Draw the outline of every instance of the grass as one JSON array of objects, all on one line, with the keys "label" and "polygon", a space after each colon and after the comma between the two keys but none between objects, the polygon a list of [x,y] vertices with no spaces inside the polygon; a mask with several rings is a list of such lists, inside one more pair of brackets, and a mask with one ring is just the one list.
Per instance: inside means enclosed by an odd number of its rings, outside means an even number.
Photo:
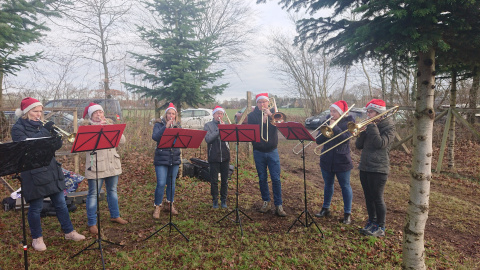
[{"label": "grass", "polygon": [[[362,199],[353,202],[354,224],[348,226],[336,221],[343,211],[343,203],[337,183],[332,204],[333,219],[314,219],[325,235],[324,239],[314,225],[306,228],[296,224],[288,234],[288,229],[303,209],[303,179],[301,158],[285,151],[281,152],[284,205],[289,215],[286,219],[275,217],[272,212],[265,214],[258,213],[260,198],[257,177],[252,156],[245,153],[241,144],[238,173],[239,183],[239,208],[254,220],[242,216],[243,237],[238,224],[228,219],[218,222],[228,211],[211,209],[210,184],[187,176],[177,180],[175,200],[180,214],[171,220],[190,239],[189,243],[174,229],[165,228],[150,239],[144,240],[169,221],[169,216],[163,212],[159,221],[151,219],[153,195],[156,183],[152,162],[154,143],[150,138],[151,128],[146,119],[141,118],[127,123],[127,144],[118,149],[121,154],[123,171],[119,184],[119,200],[121,215],[131,222],[124,226],[109,222],[108,206],[104,200],[100,202],[103,229],[106,240],[124,244],[124,247],[105,245],[103,250],[107,269],[326,269],[401,269],[402,257],[402,228],[405,216],[393,213],[405,212],[409,196],[409,175],[408,164],[402,162],[392,165],[392,172],[385,191],[388,209],[387,217],[389,224],[385,238],[362,237],[357,233],[366,215]],[[480,221],[480,210],[474,196],[479,184],[466,180],[451,179],[447,176],[443,179],[433,181],[430,200],[430,216],[427,231],[435,227],[440,228],[444,234],[426,239],[426,264],[429,269],[478,269],[480,265],[478,257],[465,255],[454,242],[447,240],[449,234],[469,235],[468,230],[475,227]],[[74,258],[69,258],[95,240],[86,231],[85,205],[81,204],[76,212],[71,213],[72,222],[78,231],[87,235],[88,239],[82,242],[66,242],[55,217],[42,218],[42,225],[48,250],[41,253],[28,246],[30,269],[101,269],[100,254],[98,250],[87,251]],[[0,212],[1,236],[0,269],[23,269],[23,260],[21,218],[19,211]],[[306,159],[308,202],[311,213],[320,209],[323,198],[322,182],[318,170],[318,159],[309,147]],[[229,211],[235,206],[236,173],[229,183]],[[183,158],[197,157],[205,158],[204,145],[201,151],[190,149],[183,151]],[[351,184],[356,195],[361,189],[357,169],[352,171]],[[291,141],[280,141],[281,149],[291,149],[295,143]],[[65,158],[64,166],[71,169],[73,162]],[[27,226],[28,244],[32,243]],[[7,180],[14,186],[19,185],[13,180]],[[79,190],[87,190],[83,182]],[[478,233],[472,230],[472,236],[477,237]],[[471,192],[473,199],[465,198]]]}]

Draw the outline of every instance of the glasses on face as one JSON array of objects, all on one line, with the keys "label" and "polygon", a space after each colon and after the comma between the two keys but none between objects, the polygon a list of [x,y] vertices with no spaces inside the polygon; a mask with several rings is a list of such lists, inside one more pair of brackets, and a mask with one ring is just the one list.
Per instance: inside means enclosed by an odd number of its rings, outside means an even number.
[{"label": "glasses on face", "polygon": [[377,111],[371,110],[367,110],[367,114],[371,114],[376,112]]}]

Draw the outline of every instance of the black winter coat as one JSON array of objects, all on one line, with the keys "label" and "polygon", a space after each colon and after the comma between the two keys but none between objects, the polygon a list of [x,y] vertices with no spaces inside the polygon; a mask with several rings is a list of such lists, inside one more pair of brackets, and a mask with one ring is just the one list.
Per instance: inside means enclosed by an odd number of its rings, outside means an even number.
[{"label": "black winter coat", "polygon": [[[350,140],[345,141],[345,142],[333,149],[330,149],[334,146],[351,136],[351,133],[347,132],[339,136],[335,139],[325,144],[322,149],[322,153],[327,150],[329,150],[328,152],[320,156],[320,168],[328,172],[344,172],[349,171],[353,169],[353,165],[351,157]],[[334,134],[332,138],[347,129],[348,122],[354,122],[355,120],[352,115],[348,115],[341,119],[338,123],[333,129]],[[331,139],[322,135],[320,136],[317,135],[316,143],[320,144]],[[328,118],[331,116],[327,116],[327,120]]]},{"label": "black winter coat", "polygon": [[[47,166],[23,172],[21,174],[23,185],[22,195],[27,202],[54,194],[63,191],[65,188],[64,176],[61,168],[61,164],[57,162],[55,158],[52,158],[51,163]],[[19,118],[11,130],[12,140],[16,142],[25,140],[29,138],[51,137],[50,132],[41,125],[36,123],[32,124],[30,120]],[[62,145],[62,141],[59,136],[54,147],[57,151]]]},{"label": "black winter coat", "polygon": [[230,160],[230,151],[229,146],[227,142],[222,142],[220,139],[219,130],[218,126],[219,122],[215,120],[205,123],[204,130],[208,132],[205,137],[205,141],[207,142],[208,156],[208,163],[217,162],[222,162]]},{"label": "black winter coat", "polygon": [[[180,148],[155,148],[154,165],[157,166],[166,166],[179,165],[181,164],[180,153]],[[163,118],[160,122],[156,122],[153,129],[152,139],[157,142],[157,146],[160,141],[164,132],[166,129],[166,122]]]},{"label": "black winter coat", "polygon": [[[278,144],[278,138],[277,127],[269,123],[273,119],[269,116],[267,122],[263,124],[263,136],[266,137],[267,135],[267,125],[268,127],[268,142],[266,142],[262,139],[260,139],[260,142],[252,142],[253,150],[255,150],[266,153],[270,152],[276,149]],[[255,107],[254,111],[248,114],[248,124],[258,124],[261,129],[262,115],[262,111],[257,107]],[[271,111],[273,112],[273,108]],[[261,130],[260,133],[261,135]]]}]

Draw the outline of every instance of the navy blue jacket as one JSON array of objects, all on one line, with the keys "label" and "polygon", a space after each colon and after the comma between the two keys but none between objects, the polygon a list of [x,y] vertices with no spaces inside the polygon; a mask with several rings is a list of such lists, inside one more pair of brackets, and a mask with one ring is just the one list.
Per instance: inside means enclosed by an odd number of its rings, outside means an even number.
[{"label": "navy blue jacket", "polygon": [[[353,165],[350,153],[350,140],[348,140],[343,143],[335,148],[324,154],[320,155],[320,165],[321,169],[330,172],[344,172],[349,171],[353,169]],[[348,122],[354,122],[355,120],[352,115],[347,115],[341,119],[333,129],[334,134],[332,138],[347,129]],[[344,140],[351,136],[351,132],[346,132],[335,139],[325,144],[322,149],[322,153],[327,150]],[[318,145],[330,139],[322,135],[317,137],[316,142]],[[327,116],[327,120],[328,118],[331,116]]]},{"label": "navy blue jacket", "polygon": [[[63,191],[65,188],[64,175],[61,168],[61,164],[56,161],[54,157],[48,166],[42,167],[21,173],[23,184],[22,196],[24,197],[27,202],[54,194]],[[11,130],[12,140],[16,142],[25,140],[29,138],[51,137],[51,133],[38,122],[34,124],[29,120],[20,118],[14,125]],[[59,137],[54,146],[55,150],[58,150],[62,145],[61,137]]]},{"label": "navy blue jacket", "polygon": [[[262,139],[260,139],[260,142],[252,142],[253,150],[255,150],[266,153],[270,152],[276,149],[278,144],[278,138],[277,127],[269,123],[273,119],[269,116],[267,122],[263,124],[263,136],[266,137],[267,135],[267,125],[268,127],[268,142],[266,142]],[[255,107],[254,111],[248,114],[248,124],[258,124],[261,130],[261,126],[262,111],[256,107]],[[272,114],[274,109],[271,109]]]},{"label": "navy blue jacket", "polygon": [[[180,148],[156,148],[155,152],[154,161],[154,166],[168,166],[177,165],[181,164],[180,153]],[[160,122],[156,122],[153,129],[152,139],[157,142],[157,146],[160,141],[164,132],[166,129],[166,122],[163,118]],[[176,124],[180,127],[178,123]]]}]

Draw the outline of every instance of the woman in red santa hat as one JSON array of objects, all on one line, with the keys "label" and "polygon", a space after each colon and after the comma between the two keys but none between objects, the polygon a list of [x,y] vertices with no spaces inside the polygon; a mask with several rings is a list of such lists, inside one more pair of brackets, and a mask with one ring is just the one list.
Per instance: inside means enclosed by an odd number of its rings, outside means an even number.
[{"label": "woman in red santa hat", "polygon": [[[101,190],[104,181],[105,182],[108,207],[110,214],[111,222],[122,224],[127,224],[128,222],[120,216],[118,201],[117,187],[119,176],[122,172],[120,157],[115,148],[97,150],[94,156],[86,154],[85,176],[88,180],[88,192],[86,204],[87,216],[87,223],[90,234],[98,235],[97,218],[97,190]],[[113,119],[105,118],[103,109],[101,105],[92,103],[85,107],[83,118],[85,119],[80,125],[109,125],[113,124]],[[125,143],[125,136],[122,134],[120,141],[121,144]],[[95,155],[98,160],[98,170],[95,168]],[[98,173],[98,189],[96,183],[97,171]]]},{"label": "woman in red santa hat", "polygon": [[[314,215],[318,217],[325,217],[330,215],[330,207],[332,198],[334,191],[334,181],[336,176],[342,191],[342,195],[344,204],[344,217],[342,222],[346,224],[351,224],[352,189],[350,185],[350,173],[353,168],[353,165],[350,153],[350,141],[346,140],[351,136],[350,133],[345,133],[332,140],[319,132],[316,139],[316,144],[321,144],[329,140],[331,140],[323,146],[322,152],[329,151],[320,156],[320,166],[324,183],[324,199],[321,211]],[[330,106],[330,125],[339,119],[348,109],[347,103],[343,100],[339,100]],[[354,116],[346,115],[332,128],[333,132],[333,137],[346,130],[348,122],[355,122]],[[342,141],[345,142],[339,145],[334,149],[330,149]]]},{"label": "woman in red santa hat", "polygon": [[[29,209],[27,218],[33,240],[32,245],[35,250],[40,251],[46,250],[46,246],[43,239],[40,214],[42,210],[44,197],[49,197],[54,205],[56,210],[57,218],[65,235],[65,239],[70,240],[79,241],[85,239],[84,235],[79,234],[75,231],[71,222],[63,191],[65,188],[64,176],[60,164],[53,157],[50,164],[44,167],[22,172],[21,175],[23,182],[23,186],[22,195],[29,204]],[[20,108],[16,110],[16,114],[19,118],[12,128],[11,133],[13,141],[22,141],[31,138],[36,138],[56,136],[57,134],[54,130],[54,123],[50,121],[43,125],[41,121],[43,118],[43,105],[36,99],[28,97],[22,100]],[[58,150],[62,145],[62,139],[58,135],[54,150]]]},{"label": "woman in red santa hat", "polygon": [[[175,182],[181,161],[180,156],[180,148],[156,148],[155,150],[154,163],[157,181],[154,198],[154,208],[153,217],[155,219],[159,219],[161,210],[169,212],[171,208],[171,214],[177,215],[178,211],[173,206],[175,190]],[[163,134],[167,128],[181,128],[180,124],[176,121],[177,115],[177,110],[171,102],[165,111],[165,115],[154,124],[152,139],[155,141],[157,146],[160,141]],[[167,200],[164,207],[162,203],[164,195],[164,191],[166,186]]]},{"label": "woman in red santa hat", "polygon": [[[386,206],[383,195],[389,171],[389,151],[395,137],[395,127],[393,121],[391,118],[381,118],[370,123],[357,139],[355,144],[357,148],[362,150],[359,167],[360,173],[360,179],[364,193],[368,215],[368,220],[364,228],[359,231],[363,234],[378,237],[385,236]],[[366,104],[367,114],[367,118],[372,118],[386,111],[386,106],[384,101],[380,99],[373,99]]]}]

